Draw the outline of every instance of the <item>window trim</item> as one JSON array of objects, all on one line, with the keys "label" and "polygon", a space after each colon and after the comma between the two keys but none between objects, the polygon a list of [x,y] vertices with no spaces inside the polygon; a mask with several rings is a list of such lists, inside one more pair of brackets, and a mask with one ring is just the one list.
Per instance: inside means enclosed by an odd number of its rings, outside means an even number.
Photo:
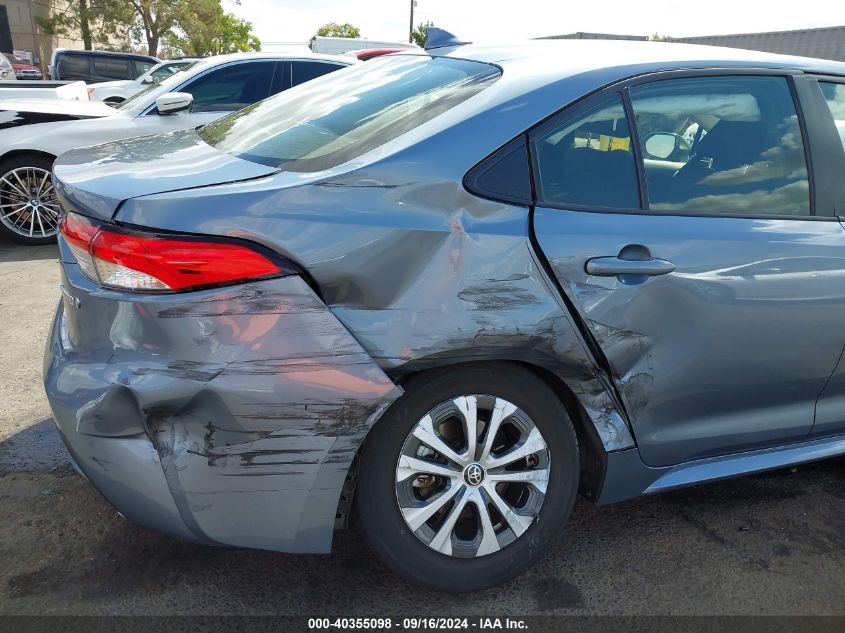
[{"label": "window trim", "polygon": [[812,113],[812,117],[807,119],[808,134],[811,138],[811,146],[815,148],[817,172],[816,177],[823,184],[816,190],[819,196],[832,210],[832,217],[845,218],[845,183],[842,178],[845,168],[845,148],[839,140],[839,135],[834,123],[833,116],[818,83],[831,83],[845,85],[845,77],[836,75],[808,74],[803,77],[796,78],[796,89],[801,96],[805,110]]},{"label": "window trim", "polygon": [[621,90],[622,103],[630,134],[630,142],[632,146],[632,152],[635,163],[635,167],[639,193],[640,207],[645,210],[649,210],[648,183],[645,173],[644,164],[644,157],[642,153],[639,136],[639,131],[635,123],[636,121],[632,101],[630,95],[630,88],[627,86]]},{"label": "window trim", "polygon": [[[553,209],[632,215],[660,215],[686,217],[705,217],[751,219],[765,219],[825,221],[838,221],[838,216],[827,214],[816,214],[815,177],[812,158],[815,152],[813,140],[806,131],[800,94],[795,85],[795,78],[806,76],[803,71],[787,68],[733,67],[713,67],[690,69],[657,71],[631,77],[599,88],[562,107],[527,130],[529,141],[530,174],[537,174],[533,138],[548,122],[561,116],[577,116],[578,112],[589,108],[605,99],[613,92],[620,92],[625,102],[625,92],[636,86],[667,80],[684,78],[734,76],[776,76],[785,78],[789,87],[801,130],[808,175],[810,210],[810,215],[788,214],[758,214],[708,213],[669,209],[665,210],[649,209],[643,202],[641,187],[641,208],[616,208],[547,202],[540,200],[536,194],[539,189],[534,181],[531,188],[535,191],[534,206]],[[626,110],[633,143],[636,125]],[[642,169],[642,162],[637,160],[637,172]]]}]

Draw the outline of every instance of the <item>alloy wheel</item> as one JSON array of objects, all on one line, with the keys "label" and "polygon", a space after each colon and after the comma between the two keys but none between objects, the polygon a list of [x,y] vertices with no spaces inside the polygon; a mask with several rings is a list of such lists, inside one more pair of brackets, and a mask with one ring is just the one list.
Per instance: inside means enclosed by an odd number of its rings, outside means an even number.
[{"label": "alloy wheel", "polygon": [[39,167],[17,167],[0,176],[0,222],[15,234],[30,238],[47,238],[56,235],[58,227],[60,209],[49,171]]},{"label": "alloy wheel", "polygon": [[435,407],[415,424],[402,447],[396,468],[396,496],[403,519],[415,536],[429,547],[445,555],[463,558],[479,557],[499,551],[523,535],[538,515],[543,504],[550,473],[549,450],[541,433],[527,414],[509,401],[494,396],[474,394],[456,397]]}]

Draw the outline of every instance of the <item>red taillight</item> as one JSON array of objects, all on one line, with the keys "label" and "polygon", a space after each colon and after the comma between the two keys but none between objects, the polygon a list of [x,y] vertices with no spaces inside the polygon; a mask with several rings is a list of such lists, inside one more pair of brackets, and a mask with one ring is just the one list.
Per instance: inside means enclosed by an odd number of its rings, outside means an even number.
[{"label": "red taillight", "polygon": [[62,233],[81,268],[89,277],[105,286],[130,290],[181,291],[288,274],[277,264],[257,250],[243,244],[221,241],[206,241],[186,236],[148,235],[142,233],[118,230],[105,225],[97,225],[85,218],[73,213],[67,213],[62,223]]}]

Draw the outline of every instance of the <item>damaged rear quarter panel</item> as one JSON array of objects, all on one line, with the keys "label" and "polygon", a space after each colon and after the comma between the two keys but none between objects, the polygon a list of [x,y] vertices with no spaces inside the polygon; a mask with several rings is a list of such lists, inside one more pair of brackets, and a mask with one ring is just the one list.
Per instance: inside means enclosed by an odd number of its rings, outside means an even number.
[{"label": "damaged rear quarter panel", "polygon": [[[50,380],[53,403],[79,396],[80,372],[85,372],[86,402],[76,404],[78,431],[97,436],[126,435],[134,424],[151,438],[181,518],[197,539],[233,545],[303,552],[328,552],[340,491],[359,444],[386,407],[401,393],[299,276],[295,276],[185,295],[132,296],[93,287],[73,264],[66,264],[66,286],[80,297],[80,308],[65,305],[69,351]],[[84,342],[85,357],[74,363],[74,348]],[[108,334],[97,341],[89,340],[98,332]],[[100,327],[89,327],[91,320],[100,320]]]},{"label": "damaged rear quarter panel", "polygon": [[[282,174],[265,180],[207,188],[201,198],[182,191],[127,200],[117,219],[172,229],[241,237],[257,241],[297,262],[307,270],[333,314],[346,326],[370,357],[392,377],[449,363],[491,360],[514,360],[541,366],[555,373],[571,388],[590,417],[607,451],[631,447],[634,443],[617,399],[534,255],[528,236],[529,209],[474,197],[462,187],[462,172],[452,179],[449,166],[438,166],[435,155],[416,147],[408,156],[319,180],[302,176],[303,184],[291,185],[292,174]],[[412,177],[425,166],[425,179]]]}]

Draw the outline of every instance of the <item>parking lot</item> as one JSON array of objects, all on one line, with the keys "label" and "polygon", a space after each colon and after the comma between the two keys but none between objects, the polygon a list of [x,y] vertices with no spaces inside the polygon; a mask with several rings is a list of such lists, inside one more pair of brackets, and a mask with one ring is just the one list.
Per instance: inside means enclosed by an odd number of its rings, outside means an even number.
[{"label": "parking lot", "polygon": [[0,497],[4,516],[0,524],[0,614],[141,614],[416,615],[673,614],[845,614],[845,459],[645,498],[601,509],[579,501],[568,529],[545,560],[510,584],[471,596],[432,594],[405,584],[380,566],[354,531],[337,534],[332,555],[317,557],[196,546],[144,530],[122,519],[71,467],[52,424],[40,380],[42,348],[59,290],[55,247],[21,247],[0,241]]}]

